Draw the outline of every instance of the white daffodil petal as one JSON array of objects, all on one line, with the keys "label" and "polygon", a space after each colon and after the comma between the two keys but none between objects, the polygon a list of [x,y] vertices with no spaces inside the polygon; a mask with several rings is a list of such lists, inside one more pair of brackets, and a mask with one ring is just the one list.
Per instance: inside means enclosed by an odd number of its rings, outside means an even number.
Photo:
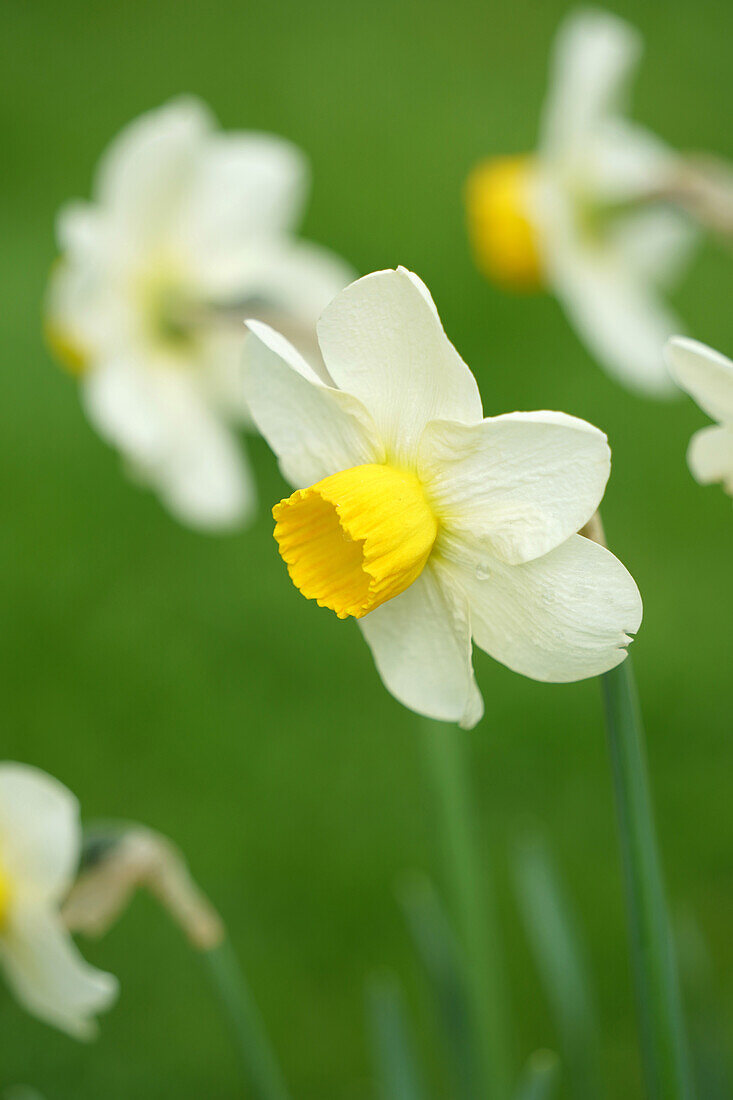
[{"label": "white daffodil petal", "polygon": [[59,899],[67,890],[76,871],[81,844],[81,826],[77,799],[63,784],[40,770],[24,764],[8,762],[0,764],[0,872],[14,882],[18,882],[32,891],[34,896],[51,902]]},{"label": "white daffodil petal", "polygon": [[195,98],[184,97],[143,115],[127,125],[112,143],[101,160],[96,178],[95,197],[108,210],[120,233],[128,237],[130,247],[164,237],[173,219],[178,215],[180,202],[187,189],[209,133],[215,124],[207,108]]},{"label": "white daffodil petal", "polygon": [[247,462],[229,428],[215,416],[193,378],[181,367],[148,364],[144,366],[130,360],[118,360],[91,371],[84,381],[84,397],[88,413],[100,433],[123,452],[143,480],[157,489],[170,508],[181,521],[202,528],[228,528],[247,519],[255,505],[256,493]]},{"label": "white daffodil petal", "polygon": [[252,416],[260,431],[278,457],[283,474],[296,488],[306,487],[335,472],[368,463],[385,462],[384,448],[369,414],[357,398],[325,385],[297,351],[280,335],[264,324],[250,320],[248,327],[251,333],[245,348],[245,392]]},{"label": "white daffodil petal", "polygon": [[570,682],[600,674],[616,666],[626,657],[626,646],[641,623],[642,603],[636,584],[623,565],[605,548],[576,534],[548,555],[514,567],[481,555],[475,546],[453,544],[444,566],[456,586],[464,592],[470,605],[472,630],[475,643],[500,662],[519,673],[541,681]]},{"label": "white daffodil petal", "polygon": [[622,106],[628,80],[642,52],[641,38],[631,26],[615,16],[599,10],[583,10],[567,16],[557,36],[550,72],[550,93],[545,106],[541,128],[542,144],[549,153],[565,152],[575,146],[581,147],[595,134],[599,121],[618,111]]},{"label": "white daffodil petal", "polygon": [[721,482],[728,493],[733,495],[733,429],[721,426],[709,426],[695,433],[690,442],[687,457],[689,467],[696,480],[702,484]]},{"label": "white daffodil petal", "polygon": [[95,308],[98,299],[96,275],[87,264],[78,264],[70,260],[64,260],[54,267],[49,280],[46,297],[46,338],[52,341],[61,337],[64,342],[64,349],[68,345],[73,348],[80,369],[84,365],[90,348],[97,350],[99,337],[104,338],[99,325],[99,313]]},{"label": "white daffodil petal", "polygon": [[372,652],[377,668],[386,687],[404,705],[430,718],[461,723],[464,728],[473,728],[483,715],[483,702],[474,678],[471,660],[470,628],[465,601],[461,595],[452,598],[444,591],[432,566],[428,565],[419,578],[401,594],[359,620],[359,625]]},{"label": "white daffodil petal", "polygon": [[199,386],[208,406],[226,421],[247,427],[253,427],[244,389],[243,374],[243,360],[247,331],[243,324],[242,325],[222,326],[202,335],[200,350],[202,368]]},{"label": "white daffodil petal", "polygon": [[259,238],[274,240],[294,231],[301,217],[309,182],[309,168],[304,154],[288,141],[273,134],[253,133],[211,133],[197,162],[181,212],[180,225],[181,242],[193,258],[197,269],[205,267],[209,256],[228,255],[237,250],[255,246]]},{"label": "white daffodil petal", "polygon": [[58,233],[64,251],[62,257],[53,265],[47,295],[47,335],[52,346],[56,340],[73,349],[78,359],[78,370],[85,369],[103,356],[105,349],[113,349],[116,354],[123,343],[128,343],[131,332],[140,327],[138,311],[130,306],[123,281],[118,276],[115,265],[120,256],[113,227],[98,208],[79,204],[63,209],[58,221]]},{"label": "white daffodil petal", "polygon": [[675,316],[662,302],[655,289],[615,257],[590,250],[554,256],[553,285],[558,296],[582,338],[606,369],[632,389],[654,397],[671,397],[675,391],[664,362],[663,347],[670,335],[682,327]]},{"label": "white daffodil petal", "polygon": [[676,175],[679,159],[660,139],[642,127],[621,117],[613,117],[602,122],[593,136],[589,138],[582,164],[584,186],[598,204],[630,202],[639,198],[648,199],[655,191],[669,188]]},{"label": "white daffodil petal", "polygon": [[334,253],[319,245],[306,241],[294,241],[271,249],[267,255],[261,253],[258,277],[260,296],[276,310],[280,309],[286,314],[313,325],[330,303],[355,277],[353,269]]},{"label": "white daffodil petal", "polygon": [[65,204],[59,212],[56,219],[56,235],[60,250],[72,258],[96,264],[104,254],[104,246],[107,242],[109,231],[102,211],[91,203],[76,201]]},{"label": "white daffodil petal", "polygon": [[666,205],[641,209],[619,218],[609,231],[613,249],[638,277],[665,289],[676,282],[698,238],[695,227],[686,216]]},{"label": "white daffodil petal", "polygon": [[418,285],[404,268],[370,274],[343,290],[325,311],[318,324],[319,341],[327,369],[337,385],[358,398],[370,412],[385,443],[390,462],[407,463],[414,457],[424,426],[430,419],[443,418],[471,423],[482,419],[481,401],[475,379],[446,336],[424,286]]},{"label": "white daffodil petal", "polygon": [[150,480],[158,489],[169,510],[183,523],[200,529],[223,530],[246,523],[251,517],[257,503],[257,492],[247,458],[231,430],[202,404],[193,403],[181,409],[176,430],[171,432],[170,445],[164,461],[151,474]]},{"label": "white daffodil petal", "polygon": [[308,327],[311,341],[315,343],[315,325],[318,318],[333,299],[354,277],[354,271],[335,254],[320,246],[306,241],[281,239],[277,240],[255,240],[241,249],[233,249],[206,257],[197,272],[208,297],[226,303],[235,294],[243,318],[275,319],[281,316],[286,325],[298,320]]},{"label": "white daffodil petal", "polygon": [[116,978],[87,964],[79,953],[57,914],[36,905],[27,904],[15,910],[10,927],[0,938],[0,956],[8,980],[20,1002],[34,1015],[80,1039],[92,1038],[96,1028],[94,1016],[109,1007],[118,995],[118,984]]},{"label": "white daffodil petal", "polygon": [[99,433],[112,444],[120,448],[130,460],[137,464],[147,466],[154,464],[164,454],[168,435],[167,412],[162,399],[164,386],[159,383],[158,371],[149,368],[136,357],[127,356],[113,359],[89,370],[82,379],[82,397],[87,414]]},{"label": "white daffodil petal", "polygon": [[587,422],[559,413],[539,412],[510,414],[488,419],[474,426],[445,421],[432,421],[426,428],[420,446],[418,473],[444,530],[473,535],[491,553],[512,565],[545,555],[580,529],[592,516],[601,501],[610,470],[610,452],[605,435]]},{"label": "white daffodil petal", "polygon": [[673,378],[711,418],[733,425],[733,361],[700,342],[682,337],[675,337],[666,344],[665,357]]},{"label": "white daffodil petal", "polygon": [[427,286],[421,278],[415,273],[401,266],[397,270],[407,275],[410,280],[418,289],[440,323],[440,318],[435,304],[431,294]]}]

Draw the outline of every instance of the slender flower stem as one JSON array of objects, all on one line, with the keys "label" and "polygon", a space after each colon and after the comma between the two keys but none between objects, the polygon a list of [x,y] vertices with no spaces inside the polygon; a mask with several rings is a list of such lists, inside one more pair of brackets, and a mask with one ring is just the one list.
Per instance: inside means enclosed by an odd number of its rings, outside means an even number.
[{"label": "slender flower stem", "polygon": [[289,1094],[282,1074],[266,1033],[260,1014],[240,968],[229,940],[225,939],[220,945],[202,953],[212,984],[225,1013],[228,1017],[241,1059],[246,1080],[251,1089],[250,1096],[255,1100],[288,1100]]},{"label": "slender flower stem", "polygon": [[652,809],[641,717],[630,658],[603,676],[602,682],[614,785],[632,952],[632,958],[647,1092],[651,1100],[691,1100],[694,1092],[684,1029],[677,966],[665,896]]},{"label": "slender flower stem", "polygon": [[438,800],[438,829],[441,840],[447,885],[452,894],[453,910],[460,942],[465,956],[467,994],[473,1023],[476,1084],[475,1095],[482,1100],[506,1100],[510,1092],[509,1046],[506,1035],[507,1016],[500,970],[501,953],[497,932],[493,897],[490,893],[492,871],[488,851],[478,849],[468,776],[466,733],[451,726],[423,718],[423,741]]}]

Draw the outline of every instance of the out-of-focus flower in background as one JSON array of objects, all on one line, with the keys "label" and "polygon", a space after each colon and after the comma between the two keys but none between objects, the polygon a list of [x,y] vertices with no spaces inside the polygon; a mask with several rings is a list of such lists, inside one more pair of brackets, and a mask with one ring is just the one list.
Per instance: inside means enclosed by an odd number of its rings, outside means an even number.
[{"label": "out-of-focus flower in background", "polygon": [[336,255],[294,236],[307,192],[308,168],[303,154],[287,141],[268,133],[220,132],[206,106],[193,98],[182,98],[132,121],[111,144],[97,169],[92,203],[70,203],[58,215],[58,240],[62,255],[53,272],[47,306],[47,339],[58,356],[79,378],[87,413],[98,431],[122,452],[132,472],[157,491],[172,513],[185,523],[202,528],[227,528],[244,522],[255,503],[255,491],[244,451],[235,433],[236,426],[250,423],[240,378],[244,316],[259,316],[281,325],[308,356],[314,347],[313,325],[325,305],[354,275]]},{"label": "out-of-focus flower in background", "polygon": [[572,13],[559,30],[553,54],[548,95],[541,120],[538,150],[531,155],[490,159],[478,165],[468,180],[466,195],[470,237],[478,266],[491,279],[514,290],[546,287],[556,295],[582,340],[605,368],[630,388],[658,397],[676,392],[665,368],[662,350],[666,339],[683,327],[664,301],[663,292],[681,271],[696,235],[691,219],[677,207],[692,178],[683,159],[623,114],[629,78],[641,54],[642,42],[635,30],[612,14],[590,10]]},{"label": "out-of-focus flower in background", "polygon": [[280,459],[282,472],[298,491],[274,508],[276,538],[294,584],[305,596],[345,617],[358,619],[385,685],[405,705],[430,717],[474,726],[484,708],[473,674],[470,640],[515,671],[543,681],[572,681],[607,671],[625,658],[625,646],[642,621],[639,591],[623,565],[605,548],[577,534],[596,511],[610,473],[610,453],[605,434],[584,421],[556,412],[516,413],[485,419],[475,378],[447,338],[429,292],[418,278],[402,268],[368,275],[340,293],[318,321],[319,343],[333,385],[327,385],[283,337],[259,322],[248,323],[253,335],[247,354],[247,394],[255,422]]},{"label": "out-of-focus flower in background", "polygon": [[104,935],[118,920],[138,890],[145,888],[155,897],[184,932],[192,945],[200,950],[210,950],[223,940],[224,930],[221,919],[193,880],[183,856],[169,839],[136,823],[95,828],[86,832],[82,865],[78,876],[64,903],[62,914],[64,922],[70,930],[97,937]]},{"label": "out-of-focus flower in background", "polygon": [[81,849],[81,827],[77,800],[60,782],[32,767],[14,763],[1,763],[0,768],[0,961],[9,985],[22,1005],[36,1016],[80,1039],[93,1037],[96,1027],[94,1016],[109,1007],[117,995],[117,979],[89,965],[80,956],[62,920],[59,909],[74,879]]},{"label": "out-of-focus flower in background", "polygon": [[690,442],[687,458],[690,469],[696,480],[702,484],[721,483],[728,494],[733,496],[733,361],[701,343],[687,338],[675,337],[667,343],[665,354],[672,377],[717,424],[703,428],[694,434]]}]

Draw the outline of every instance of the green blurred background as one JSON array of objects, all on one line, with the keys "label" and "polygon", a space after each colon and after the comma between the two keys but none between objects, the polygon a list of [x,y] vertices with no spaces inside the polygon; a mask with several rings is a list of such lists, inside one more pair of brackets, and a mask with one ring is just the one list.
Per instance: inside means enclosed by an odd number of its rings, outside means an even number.
[{"label": "green blurred background", "polygon": [[[610,541],[640,583],[646,616],[634,653],[648,728],[649,754],[666,870],[675,909],[694,914],[714,960],[728,1041],[733,1037],[733,742],[731,738],[731,506],[720,490],[697,488],[684,466],[686,440],[705,419],[687,400],[660,406],[622,392],[589,358],[550,297],[509,298],[484,283],[472,267],[464,235],[461,190],[467,170],[483,154],[531,148],[545,85],[548,48],[565,3],[527,0],[372,0],[368,5],[330,2],[89,3],[9,0],[4,6],[0,73],[3,137],[0,273],[4,394],[0,409],[3,732],[2,756],[35,763],[65,781],[80,796],[86,817],[136,818],[174,837],[227,920],[297,1098],[366,1098],[372,1089],[363,1015],[365,977],[385,965],[403,976],[425,1050],[432,1044],[423,987],[394,894],[403,873],[416,867],[437,874],[432,800],[424,777],[416,719],[384,691],[357,629],[304,601],[290,585],[272,542],[269,507],[285,490],[264,442],[250,442],[263,502],[256,526],[236,536],[206,537],[184,530],[121,474],[120,463],[85,422],[73,382],[53,364],[41,341],[41,300],[54,253],[53,214],[64,199],[88,194],[93,166],[110,137],[130,118],[182,91],[209,101],[224,126],[274,130],[298,142],[313,159],[314,187],[304,233],[340,252],[362,272],[403,263],[429,284],[449,334],[479,378],[487,412],[556,407],[591,420],[609,432],[615,465],[603,510]],[[515,1060],[558,1041],[517,916],[509,870],[513,843],[529,827],[546,832],[586,934],[604,1028],[604,1062],[612,1096],[637,1096],[640,1084],[610,783],[597,683],[557,686],[528,682],[479,654],[475,663],[488,714],[470,738],[483,839],[494,849],[512,1000]],[[26,1017],[4,991],[0,993],[0,1084],[33,1083],[50,1100],[229,1098],[240,1093],[235,1059],[198,961],[153,902],[141,897],[105,941],[83,946],[88,958],[120,975],[123,993],[94,1046],[81,1046]],[[648,47],[636,87],[635,115],[675,145],[733,156],[731,43],[733,8],[717,0],[613,4],[643,31]],[[677,298],[693,335],[733,353],[733,262],[721,247],[705,245]]]}]

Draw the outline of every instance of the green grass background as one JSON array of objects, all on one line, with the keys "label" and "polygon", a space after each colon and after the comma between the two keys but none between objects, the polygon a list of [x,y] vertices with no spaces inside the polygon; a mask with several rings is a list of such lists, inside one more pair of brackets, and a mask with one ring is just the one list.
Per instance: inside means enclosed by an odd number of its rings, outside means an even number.
[{"label": "green grass background", "polygon": [[[51,360],[42,343],[40,320],[45,279],[54,257],[53,216],[62,200],[88,194],[93,164],[110,137],[130,118],[182,91],[202,95],[226,126],[271,129],[297,141],[312,157],[315,184],[303,230],[347,256],[361,272],[403,263],[430,285],[449,335],[478,376],[487,412],[554,407],[587,418],[609,432],[615,461],[603,512],[612,545],[636,577],[645,600],[645,622],[633,649],[648,727],[649,755],[666,871],[676,908],[694,914],[710,947],[730,1041],[733,1021],[733,819],[731,506],[720,490],[697,488],[684,466],[686,440],[705,418],[689,401],[657,405],[621,391],[592,362],[550,297],[509,298],[484,283],[472,268],[464,236],[460,191],[468,168],[484,154],[531,148],[544,89],[548,46],[566,4],[554,0],[329,2],[89,3],[9,0],[3,7],[0,77],[3,147],[0,271],[3,391],[0,407],[2,757],[31,761],[61,778],[80,796],[86,816],[138,819],[174,837],[227,920],[297,1098],[366,1098],[372,1086],[362,1018],[364,979],[384,965],[403,975],[426,1052],[432,1044],[423,988],[394,896],[407,869],[436,870],[432,802],[424,780],[416,720],[385,693],[357,629],[304,601],[290,585],[272,542],[269,507],[285,490],[264,442],[250,442],[263,504],[253,529],[230,537],[203,537],[175,525],[153,498],[123,478],[117,457],[96,437],[83,416],[74,384]],[[518,921],[508,873],[513,842],[528,827],[541,827],[550,841],[582,922],[597,983],[611,1096],[638,1096],[640,1085],[609,775],[596,682],[556,687],[525,681],[478,653],[476,664],[487,716],[470,740],[483,837],[494,846],[514,1016],[514,1059],[558,1041]],[[153,903],[141,897],[105,941],[83,946],[90,959],[120,975],[123,993],[94,1046],[79,1045],[28,1018],[0,989],[0,1084],[35,1084],[49,1100],[227,1099],[241,1094],[236,1063],[197,960]],[[648,47],[636,86],[635,114],[675,145],[733,156],[731,48],[733,8],[719,0],[630,0],[612,7],[642,28]],[[733,354],[733,260],[721,246],[705,245],[677,298],[693,334]]]}]

